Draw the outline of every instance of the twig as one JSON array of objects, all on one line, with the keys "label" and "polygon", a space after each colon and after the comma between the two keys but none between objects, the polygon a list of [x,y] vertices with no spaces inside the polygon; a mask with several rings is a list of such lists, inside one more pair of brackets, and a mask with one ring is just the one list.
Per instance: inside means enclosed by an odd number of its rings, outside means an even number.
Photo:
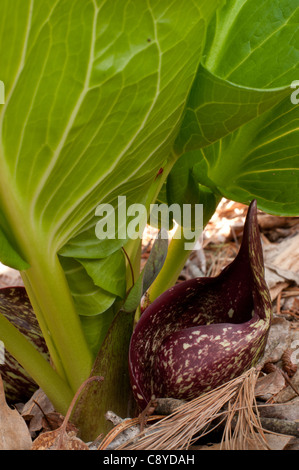
[{"label": "twig", "polygon": [[278,294],[277,299],[277,304],[276,308],[277,314],[280,314],[281,312],[281,303],[282,291]]},{"label": "twig", "polygon": [[[106,450],[111,443],[117,438],[118,438],[120,434],[134,426],[138,425],[139,423],[139,419],[138,417],[136,418],[122,420],[122,422],[117,425],[111,430],[109,432],[104,438],[103,440],[97,449],[98,450]],[[148,421],[157,421],[163,418],[163,416],[161,415],[156,415],[148,417]],[[140,433],[140,428],[139,431]]]},{"label": "twig", "polygon": [[298,422],[275,418],[261,417],[260,420],[263,428],[266,430],[281,434],[294,436],[299,437],[299,424]]},{"label": "twig", "polygon": [[264,364],[263,370],[267,373],[275,371],[281,372],[280,373],[284,378],[288,385],[293,389],[295,393],[299,396],[299,392],[297,388],[293,385],[287,373],[281,370],[281,369],[271,362],[268,362]]},{"label": "twig", "polygon": [[104,380],[105,379],[101,376],[94,376],[90,377],[81,384],[74,396],[69,407],[64,419],[62,425],[58,428],[60,432],[57,442],[57,450],[59,450],[63,445],[63,441],[64,433],[66,433],[66,428],[75,404],[79,397],[82,391],[88,383],[89,383],[96,380],[96,381],[100,382]]},{"label": "twig", "polygon": [[38,405],[38,407],[42,413],[48,425],[51,430],[55,430],[54,429],[51,423],[46,414],[40,405],[36,400],[33,400],[33,402],[37,407]]},{"label": "twig", "polygon": [[140,430],[142,433],[147,423],[149,416],[153,415],[153,414],[155,411],[157,406],[157,402],[155,396],[153,395],[147,405],[145,409],[140,413],[138,417],[140,426]]},{"label": "twig", "polygon": [[186,401],[178,399],[172,398],[157,398],[156,401],[157,402],[156,413],[162,415],[169,415],[175,412],[179,406],[185,405]]},{"label": "twig", "polygon": [[122,249],[122,250],[128,262],[130,269],[132,281],[132,285],[133,287],[135,283],[134,274],[134,273],[131,261],[125,249],[124,248],[123,246]]},{"label": "twig", "polygon": [[297,388],[293,385],[289,377],[286,372],[282,371],[280,371],[283,376],[288,384],[299,397],[299,392]]}]

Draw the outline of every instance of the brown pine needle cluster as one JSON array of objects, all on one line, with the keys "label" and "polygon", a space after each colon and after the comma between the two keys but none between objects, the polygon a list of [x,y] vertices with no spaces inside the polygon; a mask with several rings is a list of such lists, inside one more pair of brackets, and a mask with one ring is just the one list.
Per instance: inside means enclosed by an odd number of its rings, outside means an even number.
[{"label": "brown pine needle cluster", "polygon": [[201,437],[207,434],[220,425],[224,426],[223,437],[220,448],[227,450],[269,449],[260,423],[254,391],[256,382],[260,371],[256,368],[252,368],[247,372],[212,391],[180,406],[170,415],[163,418],[147,428],[132,440],[127,442],[118,448],[118,450],[124,449],[129,450],[187,450]]}]

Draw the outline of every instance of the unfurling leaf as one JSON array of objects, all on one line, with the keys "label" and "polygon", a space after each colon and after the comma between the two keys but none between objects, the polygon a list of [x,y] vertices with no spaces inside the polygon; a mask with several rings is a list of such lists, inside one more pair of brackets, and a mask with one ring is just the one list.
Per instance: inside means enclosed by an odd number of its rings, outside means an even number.
[{"label": "unfurling leaf", "polygon": [[135,311],[140,303],[141,299],[143,295],[153,282],[157,276],[161,269],[163,265],[166,258],[168,247],[168,237],[167,233],[164,229],[160,230],[155,240],[153,245],[148,259],[143,269],[134,285],[130,291],[125,302],[123,306],[123,310],[127,312],[131,312]]},{"label": "unfurling leaf", "polygon": [[145,406],[153,394],[157,397],[172,397],[186,399],[191,399],[236,377],[254,365],[262,355],[266,343],[271,317],[271,304],[268,289],[264,279],[263,257],[256,215],[256,200],[250,206],[245,224],[242,244],[236,259],[222,271],[219,276],[211,278],[196,278],[179,284],[165,292],[146,309],[136,327],[131,339],[129,359],[131,382],[135,398],[141,407]]}]

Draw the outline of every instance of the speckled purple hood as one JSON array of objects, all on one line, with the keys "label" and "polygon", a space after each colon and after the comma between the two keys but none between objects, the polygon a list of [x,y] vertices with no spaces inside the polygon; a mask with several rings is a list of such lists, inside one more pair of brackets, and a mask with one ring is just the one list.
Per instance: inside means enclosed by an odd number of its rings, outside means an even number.
[{"label": "speckled purple hood", "polygon": [[[24,286],[17,287],[6,287],[0,289],[0,308],[1,314],[15,326],[35,347],[47,359],[49,359],[48,349],[47,348]],[[38,387],[29,375],[9,352],[5,350],[4,362],[0,364],[0,373],[4,383],[5,392],[8,403],[12,403],[21,402],[31,397],[33,393]],[[1,330],[0,332],[0,340],[1,338]]]},{"label": "speckled purple hood", "polygon": [[156,397],[172,397],[184,399],[191,399],[239,375],[256,363],[263,353],[271,320],[271,302],[264,276],[263,256],[257,221],[256,201],[253,201],[249,208],[246,220],[241,248],[235,260],[223,270],[219,276],[212,278],[197,278],[179,284],[165,292],[147,308],[138,322],[131,339],[129,357],[129,364],[131,383],[135,398],[141,408],[145,406],[153,393]]}]

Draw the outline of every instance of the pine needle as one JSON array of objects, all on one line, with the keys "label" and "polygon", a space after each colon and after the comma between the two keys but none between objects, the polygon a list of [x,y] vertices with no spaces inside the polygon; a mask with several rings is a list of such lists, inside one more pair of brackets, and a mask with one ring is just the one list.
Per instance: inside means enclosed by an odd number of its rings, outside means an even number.
[{"label": "pine needle", "polygon": [[120,446],[116,450],[186,450],[201,437],[225,422],[221,448],[228,450],[241,450],[257,448],[269,449],[260,422],[254,392],[256,381],[260,371],[256,367],[251,369],[235,379],[180,406],[170,415],[165,417],[146,429],[133,439]]}]

